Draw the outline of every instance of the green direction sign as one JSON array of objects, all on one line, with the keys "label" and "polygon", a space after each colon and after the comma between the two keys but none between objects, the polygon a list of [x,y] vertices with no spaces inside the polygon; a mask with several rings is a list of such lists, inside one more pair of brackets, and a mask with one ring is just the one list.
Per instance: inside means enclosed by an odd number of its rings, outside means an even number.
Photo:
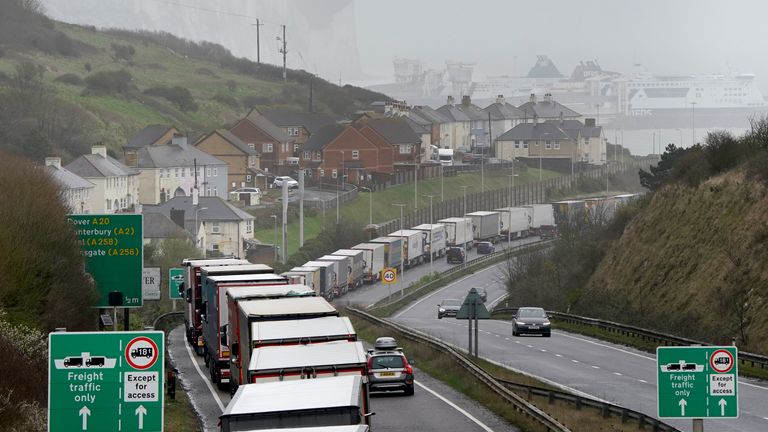
[{"label": "green direction sign", "polygon": [[160,331],[145,331],[141,332],[65,332],[49,333],[48,432],[86,431],[91,432],[159,432],[163,432],[164,350],[164,333]]},{"label": "green direction sign", "polygon": [[737,348],[732,346],[691,346],[687,347],[657,347],[658,414],[660,418],[737,418],[739,414],[738,397],[738,365]]},{"label": "green direction sign", "polygon": [[[490,319],[490,314],[485,305],[481,297],[475,288],[471,288],[468,294],[464,300],[456,316],[457,319],[469,319],[470,317],[480,319]],[[474,312],[471,311],[474,307]]]},{"label": "green direction sign", "polygon": [[182,299],[183,297],[179,290],[184,281],[184,268],[169,268],[169,277],[168,282],[169,290],[169,299]]},{"label": "green direction sign", "polygon": [[123,293],[123,307],[139,307],[143,305],[142,290],[143,247],[142,214],[105,214],[103,215],[68,215],[68,219],[74,226],[81,243],[81,254],[85,257],[87,270],[94,279],[100,298],[95,307],[110,307],[107,295],[115,290]]}]

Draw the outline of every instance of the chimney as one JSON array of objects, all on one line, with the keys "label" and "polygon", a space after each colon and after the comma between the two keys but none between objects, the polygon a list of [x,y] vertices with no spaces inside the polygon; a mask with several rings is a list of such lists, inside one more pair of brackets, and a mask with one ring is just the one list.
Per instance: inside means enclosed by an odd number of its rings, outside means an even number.
[{"label": "chimney", "polygon": [[499,104],[505,104],[505,100],[504,95],[500,94],[498,96],[497,94],[496,103]]},{"label": "chimney", "polygon": [[453,96],[448,95],[450,96],[447,97],[447,105],[452,106],[454,106],[454,100]]},{"label": "chimney", "polygon": [[538,114],[534,113],[533,118],[533,123],[534,125],[538,124]]},{"label": "chimney", "polygon": [[552,94],[550,93],[545,93],[544,98],[544,102],[552,102]]},{"label": "chimney", "polygon": [[51,166],[56,168],[57,169],[61,169],[61,158],[59,157],[46,157],[45,160],[45,166]]},{"label": "chimney", "polygon": [[530,95],[529,102],[533,103],[537,103],[536,97],[535,93],[531,93]]},{"label": "chimney", "polygon": [[130,149],[124,147],[124,155],[125,165],[134,168],[138,168],[138,149]]},{"label": "chimney", "polygon": [[596,125],[595,118],[586,118],[585,121],[585,126],[588,127],[595,127]]},{"label": "chimney", "polygon": [[174,145],[178,146],[183,149],[186,149],[187,145],[187,137],[179,133],[174,133],[174,134],[171,141],[172,145]]},{"label": "chimney", "polygon": [[108,157],[107,156],[106,146],[99,144],[92,146],[92,154],[96,155],[100,155],[104,158]]},{"label": "chimney", "polygon": [[559,121],[561,125],[563,124],[564,120],[564,116],[563,111],[560,111],[559,117]]},{"label": "chimney", "polygon": [[462,105],[467,106],[468,106],[471,104],[471,100],[469,95],[466,95],[462,96]]}]

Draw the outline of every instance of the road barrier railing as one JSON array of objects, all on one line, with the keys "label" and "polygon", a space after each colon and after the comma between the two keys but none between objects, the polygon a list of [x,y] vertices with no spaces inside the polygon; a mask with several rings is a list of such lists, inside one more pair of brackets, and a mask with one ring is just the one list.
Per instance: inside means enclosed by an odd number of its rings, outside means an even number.
[{"label": "road barrier railing", "polygon": [[[711,342],[701,341],[643,328],[605,320],[554,311],[548,311],[547,313],[554,318],[564,322],[594,327],[616,334],[635,337],[667,346],[711,345]],[[768,369],[768,356],[739,351],[738,355],[739,361],[742,365],[750,365],[762,369]],[[492,311],[496,313],[514,313],[517,308],[497,307]]]},{"label": "road barrier railing", "polygon": [[348,313],[378,326],[384,327],[401,335],[405,338],[419,344],[425,344],[439,351],[452,356],[457,363],[502,398],[519,412],[543,426],[549,431],[564,432],[570,432],[570,430],[548,414],[512,391],[473,362],[468,359],[453,347],[436,338],[421,332],[403,326],[388,320],[378,318],[359,309],[347,307]]}]

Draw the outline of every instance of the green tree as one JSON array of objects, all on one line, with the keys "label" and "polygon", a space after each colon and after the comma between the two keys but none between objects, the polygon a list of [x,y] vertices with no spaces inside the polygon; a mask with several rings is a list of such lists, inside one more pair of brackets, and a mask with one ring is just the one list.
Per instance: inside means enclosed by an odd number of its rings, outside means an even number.
[{"label": "green tree", "polygon": [[91,308],[95,303],[96,295],[93,284],[85,270],[84,261],[80,253],[79,241],[72,226],[66,219],[67,209],[63,203],[61,189],[44,168],[33,165],[28,159],[0,152],[0,219],[5,222],[0,225],[0,272],[3,276],[3,281],[0,285],[0,307],[7,312],[9,321],[22,323],[45,330],[51,330],[57,327],[66,327],[70,330],[82,330],[93,329],[96,324],[96,309]]}]

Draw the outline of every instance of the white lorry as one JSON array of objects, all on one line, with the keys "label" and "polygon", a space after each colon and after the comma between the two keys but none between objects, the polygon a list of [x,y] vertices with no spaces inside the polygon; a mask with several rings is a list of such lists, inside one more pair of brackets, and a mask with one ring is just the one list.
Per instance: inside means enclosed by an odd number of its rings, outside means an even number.
[{"label": "white lorry", "polygon": [[444,256],[447,245],[446,242],[446,226],[441,223],[439,224],[423,224],[412,228],[426,234],[424,249],[426,254],[431,254],[433,259]]},{"label": "white lorry", "polygon": [[442,148],[438,150],[438,158],[441,165],[446,166],[453,166],[454,162],[454,149]]},{"label": "white lorry", "polygon": [[347,249],[341,249],[332,253],[332,255],[350,257],[351,272],[350,279],[351,286],[348,288],[352,289],[359,288],[363,283],[364,278],[365,262],[364,256],[365,252],[361,250]]},{"label": "white lorry", "polygon": [[504,208],[496,209],[501,215],[501,236],[509,240],[527,237],[529,228],[528,213],[525,208],[519,207],[508,207]]},{"label": "white lorry", "polygon": [[295,267],[288,271],[280,274],[288,278],[290,284],[302,284],[308,286],[314,290],[317,295],[321,295],[320,287],[321,285],[321,272],[320,268],[314,267],[305,267]]},{"label": "white lorry", "polygon": [[466,247],[467,249],[471,249],[474,238],[472,226],[472,219],[467,217],[453,217],[440,220],[437,222],[444,224],[446,228],[447,238],[446,243],[448,247]]},{"label": "white lorry", "polygon": [[428,252],[424,250],[424,235],[421,231],[415,230],[400,230],[390,233],[388,237],[403,238],[403,249],[404,255],[402,258],[403,265],[408,268],[421,264],[424,259],[424,257]]},{"label": "white lorry", "polygon": [[364,252],[364,280],[368,283],[374,283],[381,279],[381,271],[386,267],[385,262],[385,245],[378,243],[362,243],[352,247],[353,250],[360,250]]},{"label": "white lorry", "polygon": [[537,235],[543,238],[550,238],[555,236],[556,232],[556,228],[553,205],[549,204],[534,204],[532,205],[522,206],[527,210],[529,219],[529,230],[533,235]]},{"label": "white lorry", "polygon": [[499,212],[495,211],[477,211],[464,215],[472,219],[473,231],[474,242],[489,241],[496,244],[500,238],[501,217]]}]

